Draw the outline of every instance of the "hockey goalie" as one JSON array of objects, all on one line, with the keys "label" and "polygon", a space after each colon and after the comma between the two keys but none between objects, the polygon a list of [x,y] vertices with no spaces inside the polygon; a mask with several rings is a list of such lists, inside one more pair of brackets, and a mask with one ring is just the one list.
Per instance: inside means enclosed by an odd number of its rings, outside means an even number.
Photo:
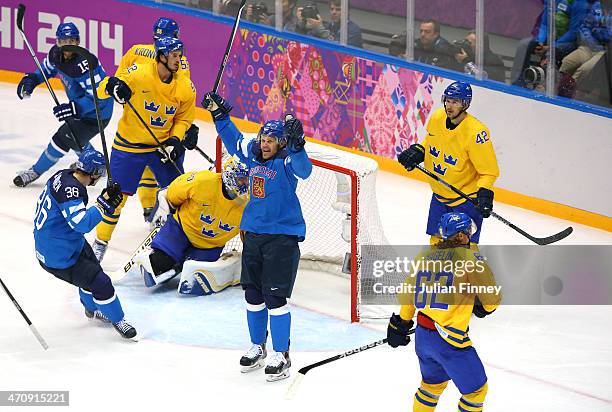
[{"label": "hockey goalie", "polygon": [[187,173],[180,176],[158,194],[158,206],[153,219],[161,228],[149,247],[137,255],[134,260],[147,287],[152,287],[168,281],[180,273],[179,294],[196,295],[207,295],[218,292],[230,286],[239,284],[240,278],[240,258],[237,253],[221,255],[225,244],[239,233],[239,226],[244,209],[248,201],[249,187],[249,179],[247,167],[234,158],[230,158],[224,165],[222,172],[203,171]]}]

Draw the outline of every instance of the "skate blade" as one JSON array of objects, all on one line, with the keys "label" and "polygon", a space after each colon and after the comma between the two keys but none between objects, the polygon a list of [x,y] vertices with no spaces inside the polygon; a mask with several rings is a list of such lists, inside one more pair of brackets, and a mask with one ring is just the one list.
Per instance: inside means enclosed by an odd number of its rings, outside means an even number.
[{"label": "skate blade", "polygon": [[289,371],[288,369],[278,374],[270,374],[266,375],[266,380],[269,382],[273,382],[285,379],[289,377],[290,375]]},{"label": "skate blade", "polygon": [[247,373],[260,369],[265,366],[265,361],[263,358],[256,363],[250,366],[242,366],[241,373]]}]

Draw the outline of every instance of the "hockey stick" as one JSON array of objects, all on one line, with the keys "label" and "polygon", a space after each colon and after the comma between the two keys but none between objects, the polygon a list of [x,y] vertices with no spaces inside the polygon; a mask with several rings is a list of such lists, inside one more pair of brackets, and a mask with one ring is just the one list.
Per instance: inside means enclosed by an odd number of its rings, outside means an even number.
[{"label": "hockey stick", "polygon": [[[284,399],[291,399],[295,394],[300,384],[308,372],[313,369],[318,367],[364,351],[373,348],[383,345],[387,343],[387,337],[369,344],[345,352],[328,358],[306,366],[298,370],[298,373],[288,388]],[[416,329],[410,329],[407,335],[413,334]]]},{"label": "hockey stick", "polygon": [[[539,245],[548,245],[559,241],[567,237],[573,232],[573,228],[569,227],[558,233],[547,237],[541,238],[535,237],[531,235],[491,210],[491,216],[492,216],[530,240]],[[416,165],[415,167],[430,177],[448,188],[465,199],[477,205],[477,201],[463,192],[440,178],[420,165]]]},{"label": "hockey stick", "polygon": [[[25,33],[23,29],[23,23],[25,12],[26,6],[22,4],[19,4],[17,12],[17,16],[16,21],[17,28],[20,33],[29,52],[42,76],[47,87],[57,107],[60,104],[58,99],[38,59],[29,42],[26,37]],[[76,144],[80,151],[82,151],[83,147],[76,138],[76,136],[71,126],[69,121],[66,120],[65,122],[68,127],[71,136],[73,140]]]},{"label": "hockey stick", "polygon": [[37,339],[43,348],[43,349],[48,350],[48,345],[44,339],[37,330],[23,310],[17,302],[1,278],[0,279],[0,283],[5,292],[15,307],[20,313],[28,325],[30,329]]},{"label": "hockey stick", "polygon": [[[213,91],[216,93],[218,89],[221,79],[229,58],[229,54],[233,45],[234,38],[238,28],[241,16],[242,11],[246,4],[246,0],[242,0],[239,7],[234,23],[232,30],[231,35],[228,41],[226,49],[214,84]],[[205,107],[202,101],[202,105],[205,109]]]},{"label": "hockey stick", "polygon": [[61,47],[62,51],[72,52],[81,56],[87,60],[89,76],[92,88],[92,92],[95,108],[100,137],[101,137],[103,151],[108,178],[107,181],[107,186],[110,186],[112,182],[112,177],[111,173],[109,156],[104,131],[104,127],[102,123],[100,107],[96,84],[92,70],[96,62],[96,58],[86,49],[82,47],[74,45],[66,45]]},{"label": "hockey stick", "polygon": [[122,268],[108,274],[112,281],[115,282],[121,281],[128,273],[134,264],[134,259],[136,255],[144,250],[151,245],[153,239],[157,234],[161,228],[161,226],[156,226],[149,234],[141,243],[131,255],[129,259],[122,267]]}]

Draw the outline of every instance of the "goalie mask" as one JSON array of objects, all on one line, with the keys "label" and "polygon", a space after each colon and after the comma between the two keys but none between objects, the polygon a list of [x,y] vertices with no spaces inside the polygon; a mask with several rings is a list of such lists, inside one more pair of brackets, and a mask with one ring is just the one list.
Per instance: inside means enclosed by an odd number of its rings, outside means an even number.
[{"label": "goalie mask", "polygon": [[247,197],[249,190],[249,172],[245,165],[234,158],[230,158],[224,165],[222,173],[222,180],[226,190],[232,198],[241,197]]}]

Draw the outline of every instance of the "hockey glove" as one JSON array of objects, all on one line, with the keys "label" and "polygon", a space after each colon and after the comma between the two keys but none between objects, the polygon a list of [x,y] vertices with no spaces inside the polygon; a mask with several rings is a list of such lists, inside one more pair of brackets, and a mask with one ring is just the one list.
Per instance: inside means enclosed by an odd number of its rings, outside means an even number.
[{"label": "hockey glove", "polygon": [[97,201],[97,206],[104,214],[108,215],[112,215],[122,202],[123,197],[119,183],[113,182],[111,185],[102,190],[102,193],[98,196]]},{"label": "hockey glove", "polygon": [[303,128],[302,123],[291,115],[287,115],[286,120],[284,126],[284,134],[287,140],[287,146],[288,150],[295,153],[300,151],[303,149],[306,142],[304,136]]},{"label": "hockey glove", "polygon": [[228,116],[233,107],[226,102],[222,97],[217,94],[213,92],[208,92],[205,96],[201,103],[202,107],[203,107],[211,112],[212,116],[215,121],[224,119]]},{"label": "hockey glove", "polygon": [[408,345],[411,341],[409,333],[414,324],[414,320],[403,320],[400,316],[393,313],[389,321],[387,332],[387,342],[391,347],[395,348],[399,346],[404,346]]},{"label": "hockey glove", "polygon": [[477,296],[476,295],[472,313],[477,317],[479,318],[483,318],[488,315],[489,315],[494,312],[493,311],[489,312],[485,310],[482,304]]},{"label": "hockey glove", "polygon": [[407,149],[402,152],[398,157],[398,162],[401,164],[409,171],[413,170],[415,167],[417,165],[424,161],[425,154],[425,150],[423,146],[419,144],[413,144]]},{"label": "hockey glove", "polygon": [[37,76],[33,73],[27,73],[21,80],[18,85],[17,89],[17,93],[18,97],[22,100],[29,97],[33,92],[33,91],[39,83]]},{"label": "hockey glove", "polygon": [[199,129],[197,125],[196,126],[194,122],[186,132],[184,137],[183,144],[184,148],[188,150],[193,150],[197,146]]},{"label": "hockey glove", "polygon": [[63,103],[58,105],[53,108],[53,113],[59,122],[66,121],[75,117],[77,113],[76,106],[73,100],[68,103]]},{"label": "hockey glove", "polygon": [[477,193],[477,204],[478,202],[477,208],[481,214],[484,219],[490,217],[493,207],[494,192],[488,189],[484,188],[480,188]]},{"label": "hockey glove", "polygon": [[129,101],[132,95],[132,92],[128,85],[122,80],[116,77],[110,77],[107,83],[105,90],[107,94],[113,97],[116,102],[120,104],[124,104]]},{"label": "hockey glove", "polygon": [[[164,147],[165,151],[169,156],[171,161],[175,161],[183,155],[185,151],[185,149],[182,143],[176,136],[172,136],[164,143]],[[162,156],[162,164],[169,160],[164,156]]]}]

